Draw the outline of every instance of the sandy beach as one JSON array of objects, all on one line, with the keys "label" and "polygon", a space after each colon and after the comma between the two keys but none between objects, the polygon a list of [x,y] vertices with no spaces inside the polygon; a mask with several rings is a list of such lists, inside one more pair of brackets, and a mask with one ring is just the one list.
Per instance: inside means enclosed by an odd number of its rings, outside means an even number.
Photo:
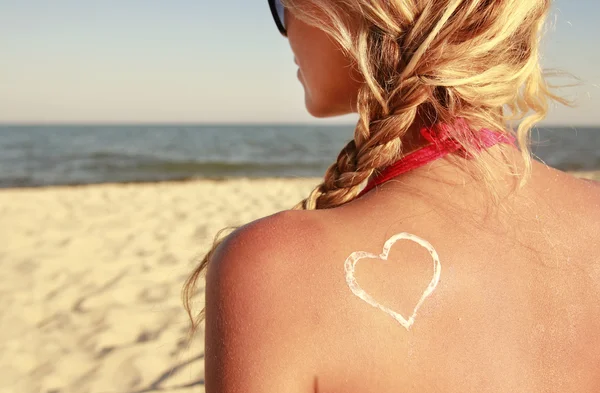
[{"label": "sandy beach", "polygon": [[[121,184],[0,190],[0,261],[3,271],[0,280],[0,393],[64,393],[203,392],[203,339],[201,331],[188,347],[186,340],[188,321],[180,301],[180,291],[198,256],[206,251],[217,231],[226,226],[235,226],[291,207],[309,193],[319,179],[236,179],[232,180],[144,184]],[[600,172],[589,172],[581,176],[600,180]],[[201,292],[196,299],[199,305],[204,300]]]},{"label": "sandy beach", "polygon": [[0,191],[0,209],[2,220],[0,228],[0,257],[3,273],[0,277],[0,382],[0,393],[36,393],[181,392],[203,392],[203,339],[201,332],[188,349],[185,338],[189,325],[180,300],[180,289],[195,263],[195,257],[206,250],[218,230],[226,226],[234,226],[292,207],[317,184],[318,179],[276,179],[240,180],[145,184],[119,184],[31,189],[8,189]]}]

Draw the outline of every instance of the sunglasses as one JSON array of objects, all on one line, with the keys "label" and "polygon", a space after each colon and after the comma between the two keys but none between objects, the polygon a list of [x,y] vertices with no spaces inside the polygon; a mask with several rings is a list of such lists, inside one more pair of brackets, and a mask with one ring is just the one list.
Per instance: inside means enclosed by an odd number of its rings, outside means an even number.
[{"label": "sunglasses", "polygon": [[287,33],[285,24],[284,9],[285,9],[280,0],[268,0],[269,5],[272,15],[280,33],[285,37],[287,37]]}]

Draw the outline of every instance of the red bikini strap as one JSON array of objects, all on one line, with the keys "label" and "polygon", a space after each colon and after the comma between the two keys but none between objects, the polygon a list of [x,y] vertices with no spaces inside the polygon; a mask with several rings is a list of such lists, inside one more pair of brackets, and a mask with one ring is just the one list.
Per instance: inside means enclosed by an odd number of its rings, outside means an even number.
[{"label": "red bikini strap", "polygon": [[[480,130],[476,135],[465,128],[459,127],[453,128],[451,132],[449,125],[438,125],[435,129],[431,128],[421,128],[421,134],[430,144],[403,157],[395,163],[389,166],[373,178],[361,192],[358,197],[362,196],[376,186],[402,174],[436,160],[448,154],[457,153],[468,159],[472,157],[454,137],[452,137],[452,132],[459,132],[469,145],[474,147],[477,152],[491,147],[499,143],[506,143],[515,146],[515,139],[512,135],[487,129]],[[460,129],[466,130],[462,133]]]}]

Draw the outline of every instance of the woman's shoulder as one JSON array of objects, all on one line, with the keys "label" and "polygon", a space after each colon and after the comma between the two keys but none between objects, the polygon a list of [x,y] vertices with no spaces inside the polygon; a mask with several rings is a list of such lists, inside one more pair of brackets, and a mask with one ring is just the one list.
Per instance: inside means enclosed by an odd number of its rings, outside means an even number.
[{"label": "woman's shoulder", "polygon": [[218,246],[209,263],[206,280],[206,387],[211,386],[212,391],[234,391],[233,386],[244,386],[245,391],[278,392],[298,392],[311,391],[310,373],[302,371],[307,365],[306,345],[298,345],[308,339],[309,326],[305,321],[309,316],[303,309],[304,280],[299,274],[307,268],[299,263],[300,254],[310,258],[311,244],[321,231],[320,222],[309,212],[285,211],[252,222],[234,231]]},{"label": "woman's shoulder", "polygon": [[[272,260],[277,260],[284,255],[289,257],[291,252],[301,252],[303,247],[308,246],[322,235],[326,227],[321,219],[318,211],[306,211],[286,210],[256,220],[241,226],[225,238],[215,252],[218,262],[226,256],[229,263],[240,258],[229,258],[232,257],[251,257],[259,259],[264,263],[272,262]],[[244,267],[249,268],[245,263]]]},{"label": "woman's shoulder", "polygon": [[217,288],[227,288],[228,297],[220,300],[232,303],[240,301],[245,304],[246,310],[253,310],[255,317],[262,313],[265,318],[270,318],[269,313],[275,314],[287,307],[292,307],[299,292],[303,290],[299,284],[301,277],[309,267],[309,262],[313,260],[327,237],[326,226],[320,218],[319,212],[311,211],[284,211],[253,221],[239,228],[226,237],[215,250],[208,265],[206,280],[207,284],[207,291]]},{"label": "woman's shoulder", "polygon": [[569,205],[587,217],[591,223],[600,223],[600,180],[597,173],[582,173],[576,174],[562,173],[563,177],[556,177],[559,183],[564,191],[558,195],[564,205]]}]

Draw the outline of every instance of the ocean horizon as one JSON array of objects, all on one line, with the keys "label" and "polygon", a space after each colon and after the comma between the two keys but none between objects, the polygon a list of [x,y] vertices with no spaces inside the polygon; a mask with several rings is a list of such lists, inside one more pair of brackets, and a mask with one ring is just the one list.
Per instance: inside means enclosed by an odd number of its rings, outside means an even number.
[{"label": "ocean horizon", "polygon": [[[0,125],[0,188],[113,183],[149,182],[238,177],[321,177],[353,134],[354,124],[239,124],[60,124]],[[532,151],[535,157],[553,167],[566,171],[600,171],[600,126],[562,127],[538,126],[532,133]]]}]

